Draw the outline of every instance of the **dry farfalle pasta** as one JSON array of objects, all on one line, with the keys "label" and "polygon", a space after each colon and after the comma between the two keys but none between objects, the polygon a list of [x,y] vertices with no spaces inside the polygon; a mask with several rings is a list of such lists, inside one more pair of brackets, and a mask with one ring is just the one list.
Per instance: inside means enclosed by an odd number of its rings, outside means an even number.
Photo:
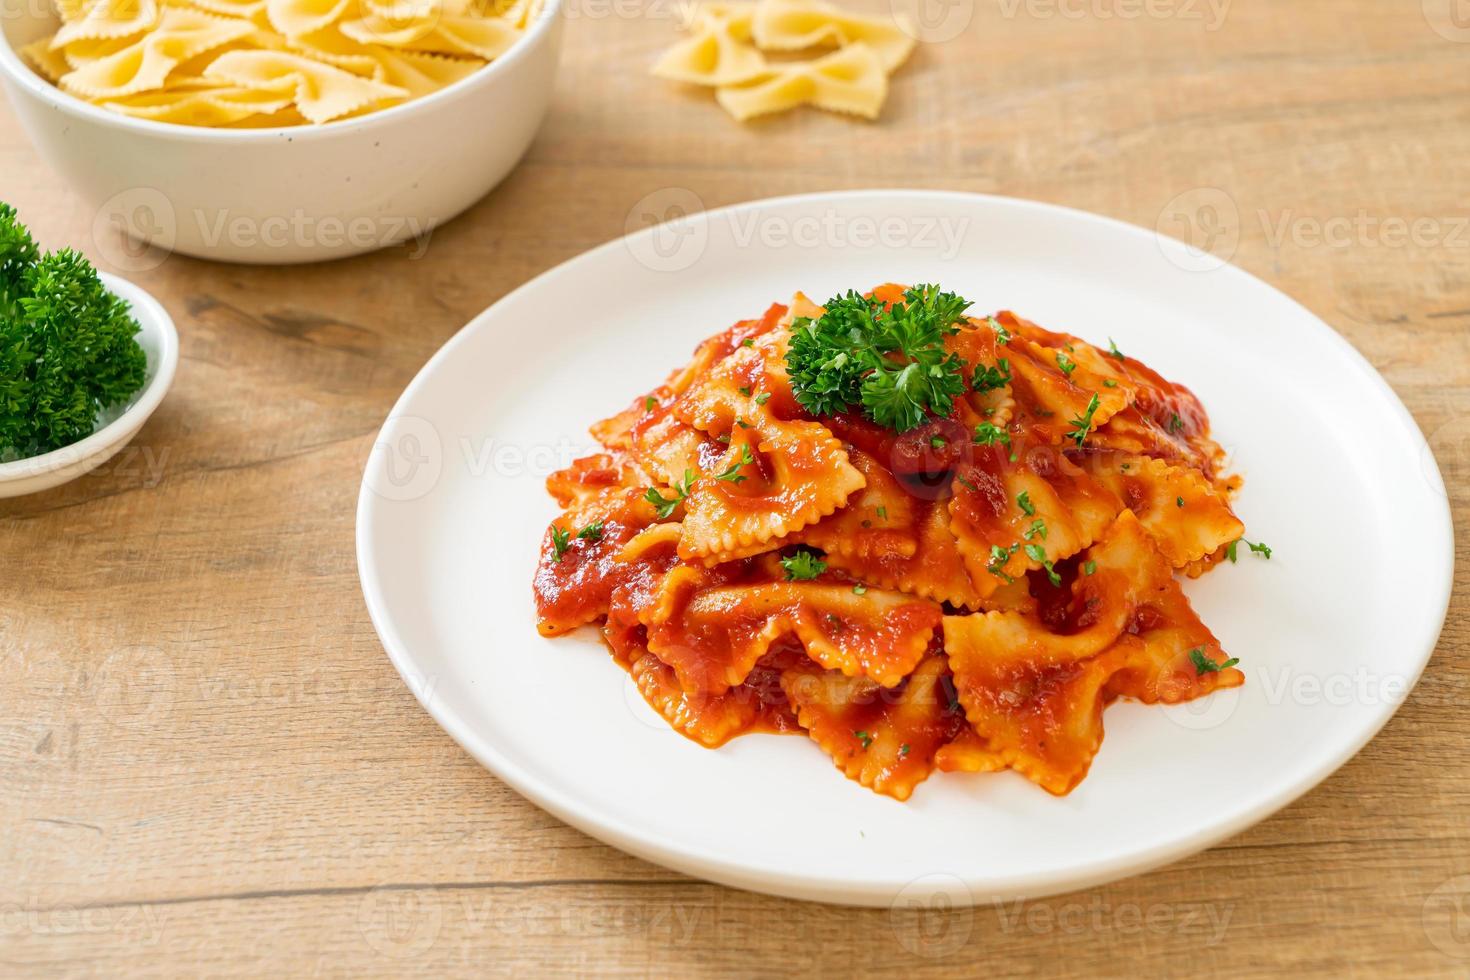
[{"label": "dry farfalle pasta", "polygon": [[[740,121],[805,105],[871,119],[878,117],[887,95],[888,76],[907,59],[916,44],[913,28],[896,17],[855,16],[818,0],[761,0],[753,3],[711,2],[698,6],[685,23],[690,36],[667,50],[652,67],[653,74],[670,80],[715,88],[717,102]],[[794,60],[791,54],[835,48],[814,58]]]},{"label": "dry farfalle pasta", "polygon": [[53,0],[61,24],[55,33],[19,48],[21,56],[35,71],[65,91],[114,112],[147,120],[213,127],[263,127],[319,124],[379,110],[431,93],[459,81],[511,49],[541,9],[540,0]]}]

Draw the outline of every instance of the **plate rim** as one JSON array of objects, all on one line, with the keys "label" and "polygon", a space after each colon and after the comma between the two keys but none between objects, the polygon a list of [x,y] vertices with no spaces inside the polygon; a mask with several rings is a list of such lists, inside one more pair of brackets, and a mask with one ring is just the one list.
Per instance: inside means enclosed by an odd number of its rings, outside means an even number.
[{"label": "plate rim", "polygon": [[[750,867],[710,848],[669,845],[613,816],[597,814],[509,758],[455,711],[433,702],[421,685],[413,682],[413,656],[393,629],[366,531],[379,500],[369,484],[375,457],[370,451],[359,490],[354,533],[359,580],[371,622],[391,663],[425,711],[451,738],[497,778],[538,807],[593,838],[661,866],[729,886],[802,900],[871,907],[889,906],[907,883],[880,879],[855,880]],[[980,880],[944,873],[965,888],[939,887],[950,899],[967,905],[1013,897],[1031,899],[1082,889],[1150,871],[1207,849],[1265,819],[1309,793],[1359,753],[1376,736],[1409,697],[1438,646],[1453,592],[1455,555],[1453,518],[1447,492],[1435,510],[1442,532],[1425,543],[1441,552],[1435,566],[1440,592],[1429,625],[1418,624],[1418,648],[1403,698],[1376,705],[1377,717],[1296,783],[1289,784],[1204,832],[1064,868]],[[680,217],[677,222],[705,222],[760,208],[896,197],[978,202],[994,206],[1034,208],[1105,226],[1121,234],[1152,236],[1161,249],[1189,247],[1178,239],[1120,219],[1046,201],[976,192],[901,188],[871,188],[784,195],[741,202]],[[594,246],[544,270],[494,301],[460,328],[424,363],[395,402],[375,436],[373,446],[435,372],[498,307],[547,280],[660,232],[664,225],[653,225]],[[1234,277],[1305,313],[1315,333],[1341,350],[1386,400],[1398,426],[1425,446],[1424,475],[1444,486],[1438,461],[1417,422],[1389,383],[1351,343],[1322,318],[1271,283],[1228,261],[1209,272]]]}]

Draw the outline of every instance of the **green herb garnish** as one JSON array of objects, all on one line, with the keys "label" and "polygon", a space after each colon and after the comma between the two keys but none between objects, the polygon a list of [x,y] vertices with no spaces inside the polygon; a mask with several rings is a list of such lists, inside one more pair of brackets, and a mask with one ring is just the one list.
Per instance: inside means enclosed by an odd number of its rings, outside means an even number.
[{"label": "green herb garnish", "polygon": [[1021,510],[1028,516],[1034,516],[1035,512],[1035,508],[1029,498],[1029,491],[1023,491],[1016,498],[1017,503]]},{"label": "green herb garnish", "polygon": [[781,558],[780,562],[785,572],[787,581],[815,579],[825,571],[827,566],[813,551],[801,550],[790,556]]},{"label": "green herb garnish", "polygon": [[852,588],[852,594],[862,596],[868,591],[866,585],[862,583],[855,583]]},{"label": "green herb garnish", "polygon": [[1090,576],[1094,574],[1096,570],[1096,560],[1089,560],[1083,565],[1084,574]]},{"label": "green herb garnish", "polygon": [[673,498],[664,498],[657,488],[651,487],[647,489],[644,499],[655,507],[657,517],[662,520],[668,519],[679,505],[687,498],[694,479],[694,471],[686,468],[682,482],[673,487],[677,496]]},{"label": "green herb garnish", "polygon": [[868,748],[874,740],[874,737],[866,731],[854,731],[853,734],[860,742],[865,750]]},{"label": "green herb garnish", "polygon": [[754,458],[748,443],[741,446],[742,454],[727,470],[717,475],[715,479],[738,484],[748,478],[739,472],[741,468],[754,462]]},{"label": "green herb garnish", "polygon": [[1082,447],[1087,436],[1091,431],[1093,417],[1100,403],[1099,396],[1095,392],[1091,397],[1083,415],[1076,417],[1069,422],[1069,426],[1076,430],[1068,435],[1078,447]]},{"label": "green herb garnish", "polygon": [[1002,324],[992,316],[987,318],[987,322],[996,333],[997,344],[1003,346],[1008,345],[1011,335]]},{"label": "green herb garnish", "polygon": [[974,445],[993,445],[998,443],[1010,447],[1011,439],[1008,432],[991,422],[982,422],[975,427],[974,434]]},{"label": "green herb garnish", "polygon": [[1076,369],[1077,365],[1075,361],[1062,352],[1057,352],[1055,356],[1056,363],[1066,377],[1070,379],[1072,372]]},{"label": "green herb garnish", "polygon": [[944,349],[944,338],[954,332],[970,303],[953,293],[942,292],[937,286],[922,285],[906,291],[904,301],[885,308],[883,302],[852,292],[829,300],[820,319],[799,318],[793,323],[787,364],[796,401],[815,415],[829,415],[861,406],[872,421],[901,432],[919,426],[929,414],[947,415],[964,388],[964,360]]},{"label": "green herb garnish", "polygon": [[1059,586],[1061,582],[1060,575],[1055,571],[1053,562],[1047,558],[1044,548],[1037,544],[1027,544],[1024,551],[1028,557],[1042,566],[1053,586]]},{"label": "green herb garnish", "polygon": [[30,457],[68,446],[94,433],[101,411],[127,402],[146,382],[146,355],[135,339],[140,327],[130,314],[129,304],[109,291],[85,257],[70,248],[43,255],[11,206],[0,201],[0,460]]},{"label": "green herb garnish", "polygon": [[598,542],[602,539],[604,531],[604,521],[600,520],[596,520],[583,527],[577,534],[577,538],[593,542]]},{"label": "green herb garnish", "polygon": [[1272,550],[1269,546],[1262,542],[1253,543],[1245,539],[1240,539],[1245,541],[1252,553],[1258,554],[1268,560],[1272,557]]},{"label": "green herb garnish", "polygon": [[554,551],[554,560],[559,563],[570,546],[570,532],[553,524],[550,529],[552,544]]},{"label": "green herb garnish", "polygon": [[998,389],[1009,383],[1012,378],[1007,358],[998,358],[995,367],[981,365],[976,367],[971,384],[972,390],[978,393],[982,393]]},{"label": "green herb garnish", "polygon": [[1224,669],[1232,667],[1239,663],[1239,658],[1231,658],[1220,664],[1216,663],[1205,655],[1202,647],[1198,647],[1189,651],[1189,656],[1196,670],[1198,676],[1202,676],[1208,673],[1218,672]]},{"label": "green herb garnish", "polygon": [[1113,338],[1108,337],[1109,349],[1107,353],[1120,361],[1126,360],[1125,356],[1118,348]]}]

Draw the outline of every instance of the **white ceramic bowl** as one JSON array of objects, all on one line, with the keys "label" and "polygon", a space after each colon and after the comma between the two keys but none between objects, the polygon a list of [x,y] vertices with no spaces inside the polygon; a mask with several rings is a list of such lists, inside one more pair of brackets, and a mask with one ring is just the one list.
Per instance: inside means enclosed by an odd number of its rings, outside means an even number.
[{"label": "white ceramic bowl", "polygon": [[293,263],[345,257],[413,239],[425,244],[429,232],[479,199],[505,176],[525,152],[549,105],[561,44],[560,0],[549,0],[522,39],[503,56],[459,82],[423,98],[358,118],[322,125],[263,130],[215,129],[134,119],[104,110],[68,95],[29,69],[14,49],[55,30],[56,20],[44,2],[21,3],[1,15],[0,75],[15,111],[44,161],[98,209],[93,234],[103,255],[125,271],[138,271],[162,261],[158,250],[118,247],[118,229],[139,241],[205,258],[252,263]]},{"label": "white ceramic bowl", "polygon": [[130,304],[132,314],[142,328],[136,337],[147,358],[146,380],[142,389],[126,404],[110,408],[99,421],[99,426],[93,434],[71,445],[42,455],[0,464],[0,498],[15,497],[52,488],[87,473],[113,457],[131,440],[159,405],[172,383],[179,359],[179,340],[173,321],[163,307],[147,292],[125,279],[103,273],[101,277],[107,288]]}]

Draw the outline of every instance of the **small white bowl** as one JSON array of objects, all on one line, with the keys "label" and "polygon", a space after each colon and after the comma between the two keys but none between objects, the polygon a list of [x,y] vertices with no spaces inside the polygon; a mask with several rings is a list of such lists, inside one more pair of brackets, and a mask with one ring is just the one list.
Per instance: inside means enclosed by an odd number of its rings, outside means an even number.
[{"label": "small white bowl", "polygon": [[45,454],[0,464],[0,498],[15,497],[52,488],[83,475],[110,459],[132,439],[162,401],[174,378],[179,358],[179,340],[173,321],[165,310],[150,294],[131,282],[102,272],[102,281],[107,288],[130,304],[132,314],[142,329],[135,337],[147,356],[146,380],[143,388],[126,404],[109,409],[99,421],[99,427],[89,436],[73,444]]},{"label": "small white bowl", "polygon": [[[562,38],[561,0],[547,0],[539,16],[506,54],[458,82],[422,98],[356,118],[321,125],[260,129],[220,129],[140,120],[114,113],[70,96],[31,70],[15,50],[57,28],[48,2],[20,3],[0,17],[0,80],[43,161],[98,209],[93,226],[97,247],[116,266],[129,273],[157,266],[170,250],[223,261],[276,264],[323,260],[358,254],[412,239],[426,249],[430,231],[471,205],[505,177],[527,149],[550,103]],[[167,251],[118,248],[118,231]]]}]

